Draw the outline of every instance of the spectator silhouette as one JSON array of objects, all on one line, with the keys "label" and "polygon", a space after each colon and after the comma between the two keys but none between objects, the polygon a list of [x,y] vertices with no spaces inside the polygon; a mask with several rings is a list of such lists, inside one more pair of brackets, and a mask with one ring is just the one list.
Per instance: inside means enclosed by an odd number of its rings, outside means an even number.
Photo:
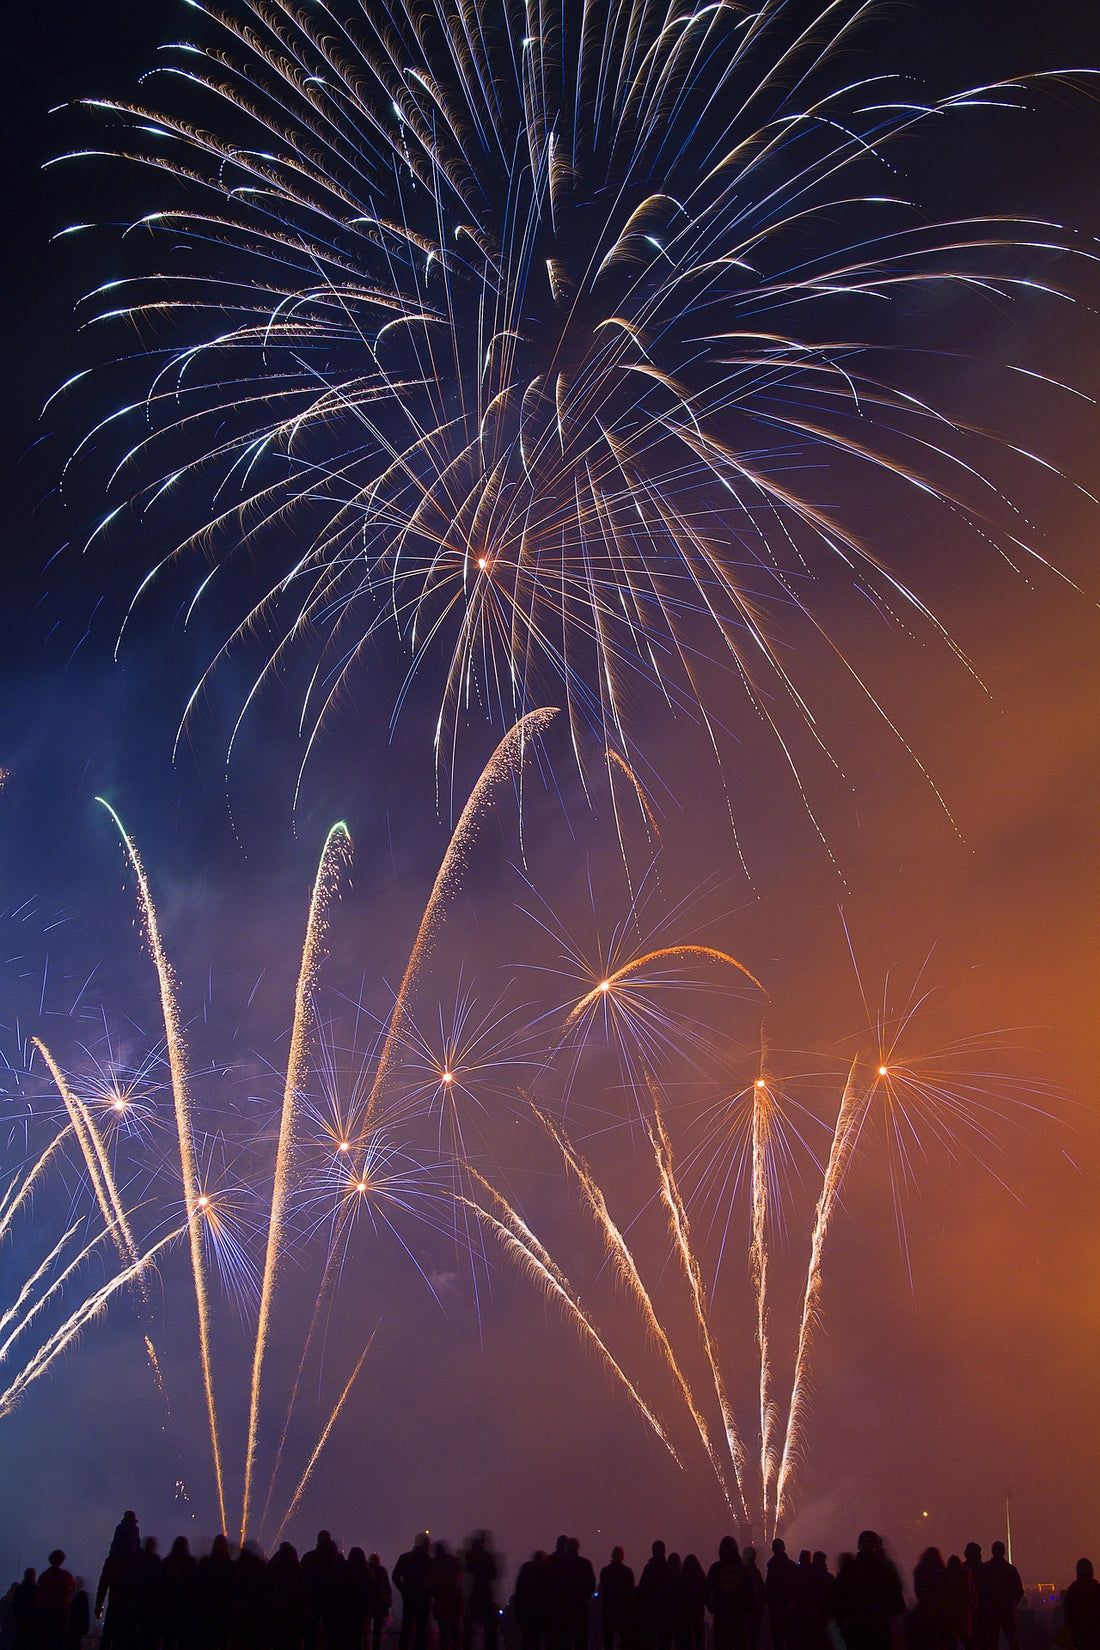
[{"label": "spectator silhouette", "polygon": [[499,1613],[496,1595],[496,1585],[499,1574],[499,1565],[491,1545],[491,1539],[487,1531],[481,1530],[474,1533],[467,1547],[464,1565],[468,1586],[468,1598],[465,1622],[465,1650],[471,1650],[475,1631],[480,1627],[484,1650],[496,1650],[499,1626]]},{"label": "spectator silhouette", "polygon": [[760,1570],[755,1548],[748,1546],[744,1548],[743,1557],[749,1590],[750,1602],[746,1620],[749,1650],[757,1650],[761,1626],[767,1605],[765,1577]]},{"label": "spectator silhouette", "polygon": [[980,1568],[987,1613],[988,1631],[987,1636],[988,1650],[998,1650],[1002,1631],[1010,1650],[1019,1650],[1017,1611],[1025,1593],[1018,1570],[1008,1561],[1004,1542],[996,1541],[992,1545],[990,1559]]},{"label": "spectator silhouette", "polygon": [[462,1563],[457,1554],[452,1553],[443,1540],[435,1542],[428,1578],[432,1615],[437,1625],[439,1650],[458,1650],[463,1616],[463,1586]]},{"label": "spectator silhouette", "polygon": [[644,1566],[638,1581],[636,1600],[637,1638],[642,1650],[671,1650],[672,1631],[675,1603],[675,1579],[671,1573],[664,1541],[656,1539],[652,1544],[651,1555]]},{"label": "spectator silhouette", "polygon": [[195,1616],[197,1564],[186,1537],[178,1535],[161,1565],[163,1650],[191,1650],[195,1636]]},{"label": "spectator silhouette", "polygon": [[70,1606],[69,1621],[66,1642],[66,1650],[81,1650],[82,1640],[89,1635],[91,1620],[91,1603],[84,1578],[78,1575],[75,1579],[75,1584]]},{"label": "spectator silhouette", "polygon": [[299,1650],[306,1636],[308,1615],[303,1574],[297,1551],[290,1542],[283,1542],[268,1563],[266,1572],[267,1592],[267,1605],[272,1632],[272,1650]]},{"label": "spectator silhouette", "polygon": [[372,1552],[367,1559],[375,1581],[375,1591],[371,1625],[371,1650],[381,1650],[383,1634],[392,1606],[393,1594],[389,1575],[382,1563],[378,1552]]},{"label": "spectator silhouette", "polygon": [[71,1601],[75,1590],[75,1579],[63,1566],[66,1555],[62,1549],[56,1549],[49,1554],[48,1569],[40,1575],[37,1582],[38,1606],[38,1635],[42,1650],[65,1650],[68,1633]]},{"label": "spectator silhouette", "polygon": [[795,1650],[799,1583],[798,1566],[786,1552],[785,1542],[779,1537],[772,1541],[772,1556],[768,1561],[765,1579],[765,1591],[772,1645],[772,1650]]},{"label": "spectator silhouette", "polygon": [[624,1547],[616,1545],[612,1550],[609,1563],[601,1568],[598,1581],[598,1592],[600,1604],[601,1634],[603,1650],[627,1650],[630,1643],[632,1610],[635,1591],[634,1571],[625,1563]]},{"label": "spectator silhouette", "polygon": [[520,1637],[521,1650],[542,1650],[545,1643],[548,1600],[547,1556],[543,1550],[536,1550],[517,1572],[513,1601],[514,1622]]},{"label": "spectator silhouette", "polygon": [[681,1567],[677,1593],[675,1638],[678,1650],[704,1650],[706,1591],[706,1575],[696,1554],[690,1553],[685,1556]]},{"label": "spectator silhouette", "polygon": [[1075,1581],[1063,1592],[1064,1627],[1071,1637],[1073,1650],[1100,1650],[1100,1583],[1095,1579],[1093,1565],[1087,1557],[1077,1560]]},{"label": "spectator silhouette", "polygon": [[834,1594],[836,1619],[848,1650],[890,1650],[892,1621],[905,1609],[904,1593],[897,1569],[886,1555],[881,1538],[874,1531],[866,1530],[860,1534],[856,1556],[838,1572]]},{"label": "spectator silhouette", "polygon": [[829,1650],[827,1626],[833,1615],[834,1578],[828,1568],[826,1553],[818,1551],[807,1555],[808,1563],[799,1565],[799,1591],[797,1609],[798,1633],[801,1650]]},{"label": "spectator silhouette", "polygon": [[421,1532],[415,1538],[412,1548],[400,1555],[393,1569],[392,1581],[402,1599],[402,1613],[399,1640],[399,1650],[408,1650],[410,1643],[417,1650],[426,1650],[430,1620],[430,1602],[429,1579],[431,1557],[428,1532]]},{"label": "spectator silhouette", "polygon": [[913,1650],[948,1650],[947,1614],[948,1596],[947,1569],[940,1551],[934,1547],[928,1547],[922,1554],[913,1572],[913,1584],[916,1603],[909,1624],[909,1641]]},{"label": "spectator silhouette", "polygon": [[24,1571],[22,1580],[12,1590],[11,1605],[14,1629],[15,1650],[38,1650],[39,1607],[38,1600],[37,1571],[29,1567]]},{"label": "spectator silhouette", "polygon": [[708,1570],[706,1580],[706,1605],[711,1614],[713,1650],[742,1650],[746,1642],[746,1626],[751,1597],[749,1580],[734,1537],[726,1536],[720,1542],[718,1559]]},{"label": "spectator silhouette", "polygon": [[137,1611],[138,1571],[141,1555],[141,1539],[136,1513],[127,1509],[117,1526],[98,1583],[95,1602],[95,1616],[104,1620],[100,1650],[136,1650],[138,1615]]}]

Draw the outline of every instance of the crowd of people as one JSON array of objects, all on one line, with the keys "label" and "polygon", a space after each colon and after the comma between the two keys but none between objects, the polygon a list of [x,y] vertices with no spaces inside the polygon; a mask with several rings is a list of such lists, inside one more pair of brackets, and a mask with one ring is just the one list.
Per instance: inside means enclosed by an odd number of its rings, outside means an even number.
[{"label": "crowd of people", "polygon": [[[637,1578],[619,1546],[598,1573],[575,1538],[561,1536],[552,1550],[535,1552],[516,1574],[513,1594],[502,1609],[501,1567],[486,1531],[476,1532],[459,1551],[421,1532],[388,1573],[378,1554],[354,1546],[345,1555],[327,1530],[302,1557],[287,1541],[267,1560],[251,1542],[235,1554],[223,1534],[198,1558],[181,1535],[162,1557],[156,1537],[141,1537],[136,1514],[127,1511],[115,1530],[92,1603],[83,1581],[65,1569],[65,1552],[56,1548],[40,1576],[31,1568],[8,1590],[0,1623],[0,1650],[88,1650],[91,1636],[100,1634],[99,1650],[382,1650],[392,1634],[400,1650],[498,1650],[502,1638],[514,1650],[750,1650],[888,1650],[903,1641],[909,1650],[1001,1650],[1020,1650],[1017,1619],[1024,1588],[1000,1541],[985,1562],[976,1543],[945,1561],[937,1549],[927,1548],[913,1572],[914,1604],[908,1610],[901,1576],[876,1532],[867,1530],[831,1571],[825,1552],[803,1551],[796,1561],[777,1538],[763,1567],[755,1551],[726,1536],[708,1567],[692,1552],[682,1558],[657,1539]],[[1084,1558],[1064,1596],[1059,1650],[1100,1650],[1100,1585]]]}]

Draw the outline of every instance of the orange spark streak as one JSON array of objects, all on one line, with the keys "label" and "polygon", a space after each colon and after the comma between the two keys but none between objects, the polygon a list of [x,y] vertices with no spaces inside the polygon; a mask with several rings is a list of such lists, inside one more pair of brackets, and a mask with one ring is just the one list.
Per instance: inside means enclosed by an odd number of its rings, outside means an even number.
[{"label": "orange spark streak", "polygon": [[358,1376],[377,1333],[377,1328],[369,1339],[317,1442],[274,1539],[273,1545],[279,1542],[286,1526],[292,1516],[305,1489],[312,1472]]},{"label": "orange spark streak", "polygon": [[762,1504],[765,1539],[769,1534],[769,1516],[771,1491],[779,1466],[776,1432],[778,1421],[777,1407],[771,1392],[771,1364],[769,1339],[767,1230],[768,1226],[768,1164],[772,1154],[772,1125],[771,1096],[765,1079],[760,1079],[754,1084],[752,1119],[752,1237],[750,1249],[750,1272],[756,1300],[757,1314],[756,1336],[760,1363],[760,1416]]},{"label": "orange spark streak", "polygon": [[10,1186],[0,1210],[0,1239],[7,1231],[16,1213],[29,1196],[52,1156],[59,1148],[73,1127],[71,1122],[64,1126],[44,1150],[20,1185],[18,1175]]},{"label": "orange spark streak", "polygon": [[[691,1246],[688,1216],[673,1171],[671,1146],[661,1116],[656,1088],[647,1074],[654,1106],[654,1123],[646,1125],[661,1183],[661,1195],[669,1215],[670,1227],[690,1288],[696,1320],[701,1334],[721,1413],[743,1517],[746,1525],[751,1524],[744,1489],[746,1465],[745,1453],[711,1336],[705,1294],[700,1270]],[[729,1498],[724,1481],[720,1480],[728,1502]]]},{"label": "orange spark streak", "polygon": [[533,1233],[496,1189],[475,1170],[470,1169],[470,1173],[487,1191],[504,1214],[504,1220],[499,1220],[471,1199],[459,1194],[457,1198],[494,1231],[507,1251],[519,1259],[529,1274],[544,1287],[547,1293],[563,1305],[582,1333],[598,1351],[608,1368],[618,1377],[639,1411],[682,1471],[683,1465],[661,1422],[618,1363],[598,1333],[565,1276]]},{"label": "orange spark streak", "polygon": [[118,1274],[85,1300],[70,1317],[49,1339],[9,1386],[0,1396],[0,1419],[12,1412],[26,1388],[45,1373],[54,1359],[63,1353],[83,1328],[103,1311],[113,1295],[133,1279],[142,1276],[159,1252],[182,1235],[184,1228],[180,1227],[161,1240],[135,1262]]},{"label": "orange spark streak", "polygon": [[222,1529],[226,1528],[224,1483],[211,1363],[209,1294],[197,1192],[199,1181],[191,1118],[192,1110],[186,1071],[186,1050],[176,998],[174,975],[163,948],[155,909],[140,855],[112,806],[103,798],[98,798],[115,823],[139,886],[140,907],[159,982],[161,1006],[171,1078],[177,1137],[199,1331],[199,1345]]},{"label": "orange spark streak", "polygon": [[313,887],[297,985],[295,1008],[282,1107],[263,1277],[254,1350],[241,1524],[241,1543],[246,1537],[257,1443],[262,1370],[269,1332],[271,1314],[283,1244],[284,1220],[297,1147],[297,1131],[312,1021],[312,990],[322,957],[327,927],[326,913],[340,861],[348,856],[351,840],[346,825],[341,822],[331,828],[324,844]]},{"label": "orange spark streak", "polygon": [[667,959],[688,960],[695,958],[730,966],[741,973],[763,993],[764,987],[743,964],[726,952],[707,946],[687,944],[660,948],[625,963],[616,971],[609,975],[575,1004],[563,1023],[563,1032],[567,1031],[576,1021],[600,996],[651,964]]},{"label": "orange spark streak", "polygon": [[49,1050],[38,1038],[32,1038],[33,1045],[44,1058],[64,1103],[79,1144],[105,1225],[115,1243],[124,1264],[132,1264],[138,1260],[138,1251],[110,1167],[110,1163],[88,1109],[72,1090]]},{"label": "orange spark streak", "polygon": [[611,1216],[602,1192],[582,1157],[549,1118],[536,1110],[535,1114],[548,1132],[576,1177],[586,1201],[605,1238],[619,1277],[629,1288],[679,1387],[725,1499],[732,1513],[733,1506],[723,1470],[706,1421],[697,1403],[691,1386],[681,1369],[666,1331],[660,1321],[625,1238]]},{"label": "orange spark streak", "polygon": [[787,1487],[801,1450],[805,1416],[810,1390],[810,1359],[814,1332],[820,1320],[821,1264],[828,1227],[867,1116],[871,1090],[858,1094],[853,1084],[859,1060],[853,1059],[845,1086],[835,1128],[821,1193],[816,1209],[791,1398],[776,1493],[775,1521],[778,1528],[786,1509]]},{"label": "orange spark streak", "polygon": [[531,737],[542,732],[557,713],[556,708],[548,707],[529,712],[510,729],[483,770],[463,810],[442,861],[413,946],[388,1024],[361,1130],[363,1139],[370,1124],[396,1048],[398,1030],[407,1015],[406,1005],[419,975],[431,956],[448,899],[455,890],[479,822],[501,785],[521,770]]}]

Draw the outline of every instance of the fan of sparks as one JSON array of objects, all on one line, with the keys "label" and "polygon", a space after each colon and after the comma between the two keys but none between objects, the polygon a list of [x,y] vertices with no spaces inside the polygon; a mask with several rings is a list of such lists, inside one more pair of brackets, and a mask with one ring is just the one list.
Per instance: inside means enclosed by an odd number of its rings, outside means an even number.
[{"label": "fan of sparks", "polygon": [[893,161],[897,141],[929,122],[964,143],[982,107],[1023,101],[1023,81],[924,100],[862,48],[879,7],[869,0],[668,5],[654,0],[426,4],[237,0],[224,10],[199,4],[198,43],[167,47],[140,104],[92,103],[125,131],[111,152],[156,174],[163,203],[133,225],[163,255],[159,268],[90,294],[90,320],[131,323],[149,365],[141,397],[116,409],[86,440],[101,450],[113,430],[120,459],[111,484],[179,530],[180,510],[198,512],[189,537],[146,574],[135,601],[192,551],[208,556],[192,602],[219,605],[224,657],[263,639],[241,716],[298,645],[313,650],[301,717],[309,742],[381,626],[396,625],[408,662],[393,714],[422,669],[438,694],[437,759],[472,709],[506,726],[533,706],[564,695],[575,739],[594,727],[604,744],[629,753],[631,709],[643,689],[721,731],[708,664],[719,664],[788,750],[785,723],[814,729],[811,707],[791,672],[785,626],[801,619],[820,632],[814,587],[842,580],[890,617],[944,634],[921,597],[845,524],[835,498],[872,480],[937,501],[1016,558],[1037,554],[988,472],[989,436],[928,401],[907,377],[916,343],[907,303],[929,286],[1004,299],[1050,291],[1035,266],[1073,239],[1047,223],[997,218],[931,222],[906,195]]}]

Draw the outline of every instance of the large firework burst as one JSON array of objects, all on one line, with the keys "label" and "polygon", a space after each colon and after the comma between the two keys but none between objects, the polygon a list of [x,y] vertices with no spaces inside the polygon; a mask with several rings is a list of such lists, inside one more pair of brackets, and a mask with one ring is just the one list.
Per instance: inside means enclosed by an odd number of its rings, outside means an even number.
[{"label": "large firework burst", "polygon": [[[630,713],[643,683],[717,732],[720,716],[703,660],[721,661],[788,749],[785,723],[814,720],[776,634],[792,613],[821,630],[814,588],[841,577],[889,615],[939,628],[926,603],[833,510],[815,474],[823,464],[929,494],[983,531],[1004,505],[983,464],[987,438],[918,393],[905,301],[932,284],[1005,296],[1042,287],[1032,255],[1069,242],[1048,224],[999,218],[930,222],[907,197],[888,154],[913,129],[976,109],[1020,101],[1022,81],[926,99],[860,47],[874,0],[673,5],[653,0],[364,5],[361,0],[241,0],[223,11],[203,6],[202,44],[170,47],[145,105],[97,104],[127,128],[116,152],[161,174],[168,205],[139,219],[164,254],[160,269],[94,295],[100,315],[133,323],[154,363],[141,399],[110,414],[124,452],[115,481],[149,509],[182,492],[204,512],[194,532],[147,575],[143,590],[189,549],[209,552],[194,600],[222,600],[230,614],[222,657],[259,633],[263,649],[246,705],[307,635],[314,654],[302,725],[314,733],[380,626],[392,620],[408,647],[408,682],[427,664],[440,685],[437,755],[473,706],[505,723],[563,693],[577,737],[594,726],[604,746],[630,749]],[[1005,512],[1002,548],[1035,554]],[[242,584],[227,571],[244,557],[252,571]]]}]

